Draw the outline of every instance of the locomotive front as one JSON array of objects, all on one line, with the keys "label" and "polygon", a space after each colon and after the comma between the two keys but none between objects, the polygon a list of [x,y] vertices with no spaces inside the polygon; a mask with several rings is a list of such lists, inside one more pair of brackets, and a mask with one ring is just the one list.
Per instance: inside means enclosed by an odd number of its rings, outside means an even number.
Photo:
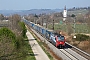
[{"label": "locomotive front", "polygon": [[56,47],[63,48],[65,47],[65,37],[60,35],[58,36],[57,34],[56,39]]}]

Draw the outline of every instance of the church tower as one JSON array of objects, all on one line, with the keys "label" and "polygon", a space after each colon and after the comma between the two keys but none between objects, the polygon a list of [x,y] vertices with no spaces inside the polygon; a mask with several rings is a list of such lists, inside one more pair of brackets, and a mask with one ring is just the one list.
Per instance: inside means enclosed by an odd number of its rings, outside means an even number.
[{"label": "church tower", "polygon": [[63,21],[65,21],[67,17],[67,13],[66,6],[64,7],[63,16]]}]

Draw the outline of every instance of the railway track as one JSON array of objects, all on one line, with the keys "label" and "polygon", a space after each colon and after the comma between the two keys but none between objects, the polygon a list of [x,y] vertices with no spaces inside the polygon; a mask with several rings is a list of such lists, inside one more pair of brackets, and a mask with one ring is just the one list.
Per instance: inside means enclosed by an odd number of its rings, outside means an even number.
[{"label": "railway track", "polygon": [[66,56],[72,60],[90,60],[86,58],[76,52],[69,48],[67,49],[60,49],[60,51],[62,51]]},{"label": "railway track", "polygon": [[72,50],[82,56],[88,60],[90,60],[90,54],[87,53],[79,49],[74,46],[73,46],[70,44],[69,44],[66,42],[68,45],[72,46],[72,48],[68,50]]},{"label": "railway track", "polygon": [[[73,48],[57,49],[56,51],[58,52],[58,54],[55,52],[59,57],[62,57],[63,60],[89,60],[90,59],[83,56],[83,55],[86,55],[84,54],[82,55],[82,54],[80,54],[76,52],[77,51],[75,48],[72,47]],[[45,38],[45,37],[41,38],[42,36],[40,36],[38,35],[43,41],[43,38]],[[59,52],[62,56],[59,56]],[[53,49],[57,47],[53,47]],[[35,31],[34,32],[35,32]],[[39,34],[39,33],[38,33]],[[37,34],[36,34],[37,35]],[[44,39],[45,40],[45,39]],[[47,39],[46,39],[47,40]],[[49,43],[48,43],[49,44]],[[76,50],[76,51],[75,50]],[[80,52],[80,51],[79,51]],[[82,52],[81,52],[82,53]]]},{"label": "railway track", "polygon": [[60,49],[60,51],[64,54],[71,60],[78,60],[78,58],[77,58],[70,53],[64,49]]},{"label": "railway track", "polygon": [[84,57],[88,60],[90,60],[90,55],[84,52],[85,51],[78,50],[74,48],[71,48],[72,51],[73,49],[73,51],[78,53],[80,55]]},{"label": "railway track", "polygon": [[[45,37],[41,36],[41,35],[31,28],[31,29],[41,40],[45,41],[45,42],[49,47],[57,56],[62,57],[63,60],[90,60],[90,58],[89,54],[86,53],[71,45],[67,43],[68,45],[72,46],[72,48],[58,49],[53,45],[48,42],[46,38],[45,40]],[[83,53],[83,54],[82,55],[82,53]],[[88,57],[87,58],[87,56],[88,56]]]}]

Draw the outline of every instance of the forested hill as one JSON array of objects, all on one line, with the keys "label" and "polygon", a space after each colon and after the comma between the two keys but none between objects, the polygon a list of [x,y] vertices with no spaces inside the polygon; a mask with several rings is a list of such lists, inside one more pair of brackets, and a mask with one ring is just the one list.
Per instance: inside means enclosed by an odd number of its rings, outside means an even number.
[{"label": "forested hill", "polygon": [[49,14],[49,13],[60,12],[64,10],[62,9],[32,9],[30,10],[0,10],[0,14],[2,14],[6,16],[14,14],[24,15],[31,14],[40,14],[44,13]]}]

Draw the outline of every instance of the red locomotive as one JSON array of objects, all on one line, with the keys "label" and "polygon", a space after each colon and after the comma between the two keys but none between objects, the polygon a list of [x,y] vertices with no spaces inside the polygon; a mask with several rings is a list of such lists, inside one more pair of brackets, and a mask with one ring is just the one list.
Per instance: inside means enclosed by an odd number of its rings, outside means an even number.
[{"label": "red locomotive", "polygon": [[65,46],[65,37],[60,34],[54,33],[52,33],[50,37],[50,41],[51,39],[50,43],[51,41],[56,47],[60,48],[64,48]]}]

